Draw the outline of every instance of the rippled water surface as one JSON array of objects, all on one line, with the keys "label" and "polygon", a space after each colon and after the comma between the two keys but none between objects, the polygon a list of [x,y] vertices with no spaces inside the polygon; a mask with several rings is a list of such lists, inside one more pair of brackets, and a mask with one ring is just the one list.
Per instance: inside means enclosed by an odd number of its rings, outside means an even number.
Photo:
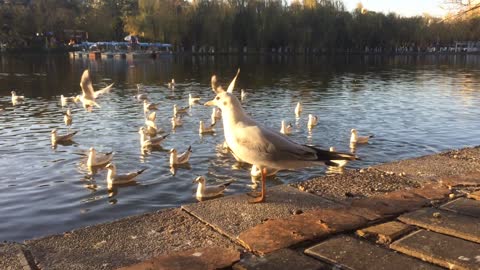
[{"label": "rippled water surface", "polygon": [[[294,123],[295,129],[291,137],[296,141],[349,151],[349,130],[354,127],[364,134],[374,134],[375,138],[368,144],[355,149],[362,161],[351,163],[349,167],[360,167],[433,153],[448,149],[480,144],[480,56],[376,57],[325,58],[257,57],[169,57],[153,60],[101,60],[71,59],[67,56],[0,56],[0,218],[0,240],[23,240],[154,210],[195,202],[192,180],[198,175],[206,175],[209,183],[219,183],[235,179],[227,194],[250,191],[252,183],[248,169],[236,167],[234,158],[222,150],[223,136],[222,124],[216,126],[216,135],[203,137],[198,135],[198,120],[210,121],[211,108],[195,105],[184,119],[184,125],[172,132],[170,122],[173,104],[187,106],[188,93],[202,96],[202,103],[214,97],[209,84],[211,74],[216,73],[225,87],[239,66],[241,70],[236,93],[242,88],[249,94],[242,105],[255,119],[277,130],[282,119]],[[79,79],[84,68],[90,68],[96,90],[114,81],[112,93],[98,99],[101,108],[89,113],[73,105],[73,129],[78,131],[73,145],[50,148],[50,131],[57,127],[60,133],[66,132],[59,95],[75,95],[80,93]],[[142,156],[140,152],[138,129],[143,123],[142,105],[134,100],[137,83],[141,83],[152,100],[160,104],[156,124],[171,134],[163,145],[166,150]],[[85,151],[92,146],[101,151],[115,151],[114,161],[120,172],[148,168],[138,179],[138,184],[120,188],[113,193],[107,191],[104,169],[90,178],[85,167]],[[183,152],[190,144],[194,150],[189,167],[177,169],[175,176],[169,169],[167,150],[174,147]],[[320,167],[294,172],[281,172],[269,185],[299,181],[324,174],[326,169]],[[320,117],[319,124],[310,134],[306,127],[308,112]],[[25,103],[12,106],[10,95],[12,89],[27,97]],[[296,120],[293,111],[297,100],[303,103],[304,111],[300,119]],[[166,82],[175,77],[177,85],[174,91],[167,88]]]}]

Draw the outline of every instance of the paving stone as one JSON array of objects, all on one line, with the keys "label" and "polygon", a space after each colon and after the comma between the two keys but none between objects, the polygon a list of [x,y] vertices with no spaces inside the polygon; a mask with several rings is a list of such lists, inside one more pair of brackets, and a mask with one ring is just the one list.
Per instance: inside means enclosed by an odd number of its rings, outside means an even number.
[{"label": "paving stone", "polygon": [[344,173],[328,175],[297,183],[290,184],[293,186],[303,191],[315,194],[323,197],[332,198],[336,200],[342,200],[354,197],[367,197],[404,189],[420,187],[420,182],[413,178],[400,176],[397,174],[389,174],[385,172],[374,169],[359,169],[355,170],[344,170]]},{"label": "paving stone", "polygon": [[419,230],[397,241],[390,245],[391,248],[408,255],[419,258],[426,261],[431,262],[450,269],[480,269],[480,245],[478,244],[453,237],[437,233],[423,230]]},{"label": "paving stone", "polygon": [[198,248],[213,247],[230,248],[234,249],[239,248],[228,239],[213,230],[200,221],[179,209],[171,209],[163,211],[125,218],[111,223],[101,224],[76,230],[60,235],[50,236],[35,240],[27,241],[27,247],[35,259],[40,269],[67,269],[71,270],[80,269],[113,269],[142,262],[155,256]]},{"label": "paving stone", "polygon": [[119,268],[119,270],[149,270],[153,269],[172,270],[181,270],[185,269],[194,270],[198,270],[221,269],[229,267],[240,259],[240,253],[236,250],[227,248],[211,247],[206,248],[200,248],[183,251],[165,255],[161,255],[140,263],[125,267]]},{"label": "paving stone", "polygon": [[401,190],[403,191],[396,191],[382,195],[361,199],[354,200],[351,202],[351,206],[361,208],[366,208],[375,212],[383,216],[387,216],[400,214],[404,212],[410,211],[429,205],[429,200],[426,199],[409,191]]},{"label": "paving stone", "polygon": [[418,270],[435,269],[441,269],[441,268],[431,264],[426,263],[411,257],[405,256],[388,249],[380,247],[366,241],[363,241],[350,236],[342,235],[329,239],[321,243],[307,249],[305,253],[326,262],[333,264],[338,268],[356,270],[368,270],[372,269],[379,270],[397,270],[414,269]]},{"label": "paving stone", "polygon": [[327,236],[330,233],[326,226],[315,216],[302,214],[280,219],[276,219],[268,220],[264,223],[246,230],[239,235],[238,240],[240,242],[251,251],[260,254],[265,254],[294,245],[295,244],[308,240],[312,240]]},{"label": "paving stone", "polygon": [[0,243],[0,269],[5,270],[28,270],[32,269],[25,253],[23,246],[19,244],[15,243]]},{"label": "paving stone", "polygon": [[468,198],[474,199],[476,200],[480,200],[480,190],[473,192],[469,194],[468,193]]},{"label": "paving stone", "polygon": [[182,206],[182,208],[194,216],[208,224],[223,234],[228,236],[232,239],[236,239],[241,232],[253,227],[269,219],[282,218],[290,216],[294,212],[300,210],[304,212],[310,209],[334,206],[333,202],[312,194],[302,192],[297,189],[284,185],[268,188],[266,202],[259,204],[252,204],[247,201],[253,199],[245,194],[222,197],[218,199],[201,202]]},{"label": "paving stone", "polygon": [[268,220],[262,224],[256,226],[246,230],[239,235],[238,240],[249,249],[257,253],[264,254],[296,244],[304,241],[317,239],[333,233],[353,230],[366,225],[370,220],[360,215],[370,217],[374,216],[370,212],[360,211],[356,208],[339,207],[333,208],[317,209],[308,211],[303,214],[290,216],[286,218]]},{"label": "paving stone", "polygon": [[472,199],[460,198],[455,200],[441,206],[440,208],[443,209],[451,211],[464,215],[472,216],[473,217],[480,218],[480,201],[474,200]]},{"label": "paving stone", "polygon": [[433,231],[465,239],[471,241],[480,243],[480,219],[455,213],[449,211],[431,208],[425,208],[416,211],[404,214],[398,218],[402,222],[414,225]]},{"label": "paving stone", "polygon": [[439,183],[433,182],[432,183],[428,183],[421,187],[421,188],[412,189],[409,191],[429,200],[442,200],[448,198],[448,197],[451,192],[452,191]]},{"label": "paving stone", "polygon": [[461,187],[476,186],[480,186],[480,172],[472,172],[472,173],[456,175],[451,176],[447,176],[440,178],[440,182],[448,187],[452,188],[453,187]]},{"label": "paving stone", "polygon": [[441,154],[431,155],[384,164],[373,166],[377,169],[388,172],[392,172],[396,174],[404,173],[408,176],[420,181],[422,180],[437,180],[442,177],[460,175],[467,173],[476,172],[480,171],[480,162],[476,161],[457,159],[453,158],[446,153],[439,153]]},{"label": "paving stone", "polygon": [[233,270],[289,270],[293,269],[312,270],[326,270],[331,268],[323,263],[317,260],[313,259],[298,252],[288,249],[283,249],[278,251],[268,254],[264,256],[257,256],[251,255],[244,258],[233,266]]},{"label": "paving stone", "polygon": [[414,230],[414,227],[400,222],[394,221],[384,223],[359,230],[355,233],[361,237],[374,240],[380,244],[389,244],[400,237],[409,233]]}]

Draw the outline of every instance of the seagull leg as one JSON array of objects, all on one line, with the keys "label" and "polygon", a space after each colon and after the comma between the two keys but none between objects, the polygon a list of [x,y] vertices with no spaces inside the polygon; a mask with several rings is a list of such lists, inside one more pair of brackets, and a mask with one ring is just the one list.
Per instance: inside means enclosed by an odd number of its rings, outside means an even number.
[{"label": "seagull leg", "polygon": [[266,182],[267,170],[265,167],[261,169],[262,185],[261,195],[257,198],[256,198],[252,200],[248,202],[250,203],[260,203],[265,202],[266,194]]}]

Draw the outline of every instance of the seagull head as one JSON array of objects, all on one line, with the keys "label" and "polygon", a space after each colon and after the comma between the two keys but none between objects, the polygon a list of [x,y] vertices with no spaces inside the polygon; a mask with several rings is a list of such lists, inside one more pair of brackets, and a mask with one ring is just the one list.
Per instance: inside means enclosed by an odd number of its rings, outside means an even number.
[{"label": "seagull head", "polygon": [[11,91],[11,93],[14,97],[16,94],[16,92],[15,91]]},{"label": "seagull head", "polygon": [[173,148],[168,152],[171,154],[175,153],[176,155],[177,151],[175,148]]},{"label": "seagull head", "polygon": [[115,170],[116,168],[114,164],[113,163],[109,163],[104,167],[110,170]]},{"label": "seagull head", "polygon": [[204,104],[206,106],[215,106],[221,109],[222,111],[233,108],[236,106],[240,106],[240,104],[238,100],[234,95],[223,90],[223,88],[219,87],[217,89],[217,94],[214,99],[209,101]]},{"label": "seagull head", "polygon": [[52,130],[51,133],[52,134],[56,134],[57,133],[57,129],[56,128]]},{"label": "seagull head", "polygon": [[90,153],[95,153],[95,149],[92,147],[90,147],[89,150]]},{"label": "seagull head", "polygon": [[355,129],[351,129],[351,134],[355,134],[356,135],[357,134],[357,130]]},{"label": "seagull head", "polygon": [[205,177],[203,176],[199,176],[193,180],[192,183],[205,183]]}]

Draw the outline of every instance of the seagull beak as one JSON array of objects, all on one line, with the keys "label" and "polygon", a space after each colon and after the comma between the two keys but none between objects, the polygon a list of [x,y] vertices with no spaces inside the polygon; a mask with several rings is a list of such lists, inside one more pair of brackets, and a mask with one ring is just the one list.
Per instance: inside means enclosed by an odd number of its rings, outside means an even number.
[{"label": "seagull beak", "polygon": [[215,104],[214,105],[214,100],[211,100],[207,102],[203,105],[206,106],[214,106]]}]

